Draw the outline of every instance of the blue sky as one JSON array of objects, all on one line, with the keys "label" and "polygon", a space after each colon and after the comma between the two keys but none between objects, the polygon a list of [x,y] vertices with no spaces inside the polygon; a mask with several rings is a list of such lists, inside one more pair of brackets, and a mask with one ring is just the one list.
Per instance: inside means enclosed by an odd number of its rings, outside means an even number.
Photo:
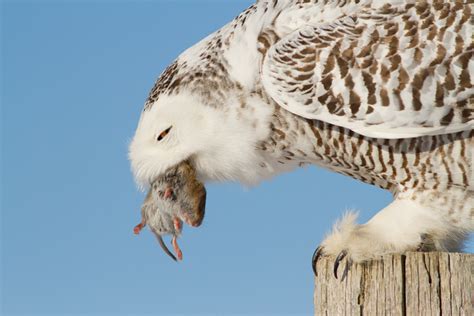
[{"label": "blue sky", "polygon": [[360,221],[365,221],[392,200],[389,193],[313,166],[280,176],[255,188],[244,188],[237,184],[209,184],[205,222],[199,229],[186,228],[180,243],[184,253],[184,262],[174,263],[162,252],[151,233],[147,230],[137,237],[131,231],[140,219],[139,209],[144,195],[135,188],[127,159],[127,145],[134,132],[145,99],[158,74],[182,51],[229,21],[249,5],[252,1],[8,1],[2,2],[1,15],[2,40],[1,131],[2,148],[1,153],[1,311],[2,315],[83,315],[312,314],[313,279],[310,263],[312,252],[338,217],[348,208],[361,210]]}]

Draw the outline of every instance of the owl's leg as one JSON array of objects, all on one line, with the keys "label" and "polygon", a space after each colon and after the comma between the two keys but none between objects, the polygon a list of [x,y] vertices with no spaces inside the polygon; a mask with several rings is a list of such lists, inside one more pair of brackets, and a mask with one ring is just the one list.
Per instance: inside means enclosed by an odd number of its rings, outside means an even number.
[{"label": "owl's leg", "polygon": [[[472,214],[470,219],[456,220],[449,216],[454,210],[437,206],[436,198],[430,199],[430,203],[424,203],[408,198],[399,197],[393,202],[377,214],[364,225],[356,225],[356,214],[352,213],[347,214],[334,226],[333,230],[324,240],[315,252],[313,259],[313,269],[316,270],[317,259],[323,255],[336,256],[334,273],[337,277],[337,271],[339,263],[346,256],[348,262],[361,262],[378,258],[383,255],[389,254],[402,253],[409,251],[459,251],[469,231],[473,229]],[[457,213],[464,212],[467,216],[472,211],[474,200],[468,199],[463,202],[468,204],[467,208],[463,206],[466,210],[457,209]]]}]

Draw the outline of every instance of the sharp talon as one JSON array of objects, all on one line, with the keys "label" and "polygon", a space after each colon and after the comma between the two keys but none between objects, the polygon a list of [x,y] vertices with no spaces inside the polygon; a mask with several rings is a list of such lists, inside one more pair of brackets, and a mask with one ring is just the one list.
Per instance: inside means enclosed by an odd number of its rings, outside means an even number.
[{"label": "sharp talon", "polygon": [[347,253],[347,251],[343,250],[337,257],[334,264],[334,275],[336,279],[338,278],[337,273],[337,272],[340,262],[341,261],[346,257]]},{"label": "sharp talon", "polygon": [[348,274],[348,270],[349,272],[351,265],[352,267],[352,263],[353,263],[351,259],[348,259],[346,262],[345,268],[341,279],[341,283],[347,276]]},{"label": "sharp talon", "polygon": [[323,253],[323,248],[322,246],[318,246],[313,254],[312,261],[312,267],[314,274],[316,277],[318,276],[317,271],[317,262]]}]

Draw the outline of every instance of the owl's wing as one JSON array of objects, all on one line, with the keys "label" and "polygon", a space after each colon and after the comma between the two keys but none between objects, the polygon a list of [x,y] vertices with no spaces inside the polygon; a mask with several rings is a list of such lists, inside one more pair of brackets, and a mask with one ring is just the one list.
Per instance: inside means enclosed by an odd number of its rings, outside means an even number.
[{"label": "owl's wing", "polygon": [[472,10],[466,5],[452,5],[446,10],[441,7],[418,4],[400,12],[395,8],[383,7],[376,11],[360,12],[356,15],[340,17],[333,22],[316,26],[305,24],[279,39],[266,51],[261,71],[262,82],[265,90],[280,106],[293,113],[309,119],[316,119],[347,128],[366,136],[385,138],[402,138],[456,132],[474,128],[473,78],[474,74],[472,27],[469,22]]}]

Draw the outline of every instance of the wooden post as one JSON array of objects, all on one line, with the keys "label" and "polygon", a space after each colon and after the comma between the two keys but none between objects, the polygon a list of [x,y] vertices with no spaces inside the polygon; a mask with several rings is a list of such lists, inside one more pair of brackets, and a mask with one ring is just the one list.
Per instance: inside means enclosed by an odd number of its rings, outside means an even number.
[{"label": "wooden post", "polygon": [[383,257],[382,259],[361,264],[353,264],[342,282],[341,280],[346,264],[346,260],[341,261],[337,280],[333,274],[334,258],[329,257],[321,258],[317,265],[318,271],[315,289],[315,315],[470,315],[474,315],[473,303],[474,299],[474,284],[473,280],[474,266],[474,255],[468,254],[430,252],[432,253],[409,253],[405,255],[392,255]]}]

